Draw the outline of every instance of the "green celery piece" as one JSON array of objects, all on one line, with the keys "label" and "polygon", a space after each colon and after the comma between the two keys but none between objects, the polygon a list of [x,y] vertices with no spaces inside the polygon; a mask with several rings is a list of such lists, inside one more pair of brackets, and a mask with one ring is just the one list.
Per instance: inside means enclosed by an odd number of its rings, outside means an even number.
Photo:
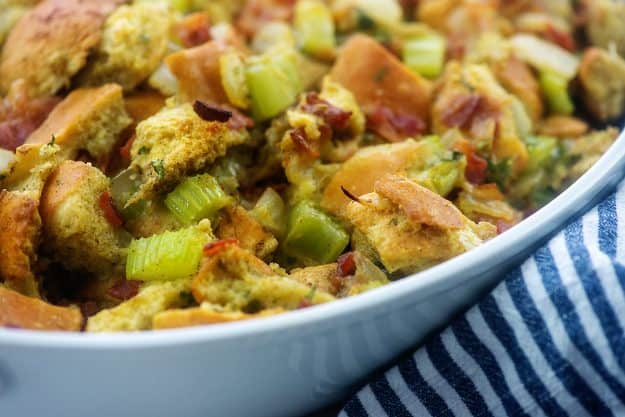
[{"label": "green celery piece", "polygon": [[446,50],[446,41],[443,37],[436,35],[426,36],[415,38],[405,41],[403,48],[403,59],[405,64],[413,71],[427,78],[436,78],[442,72]]},{"label": "green celery piece", "polygon": [[554,73],[543,71],[540,75],[540,85],[549,105],[549,107],[552,112],[557,114],[568,115],[572,114],[575,109],[574,104],[568,92],[568,81],[563,77]]},{"label": "green celery piece", "polygon": [[299,47],[306,53],[319,58],[331,58],[334,52],[336,46],[335,29],[332,15],[328,7],[320,1],[316,0],[299,0],[295,6],[294,15],[294,27],[298,42]]},{"label": "green celery piece", "polygon": [[110,180],[111,188],[111,196],[115,206],[122,218],[126,220],[134,219],[140,216],[146,208],[147,204],[144,200],[141,200],[128,206],[127,205],[128,200],[138,191],[141,183],[140,177],[134,170],[126,169]]},{"label": "green celery piece", "polygon": [[205,244],[211,240],[210,236],[194,227],[168,232],[146,238],[134,240],[129,244],[126,266],[126,278],[132,280],[172,280],[191,276],[197,272],[202,254],[202,250]]},{"label": "green celery piece", "polygon": [[338,223],[329,216],[315,207],[309,201],[302,201],[293,207],[289,214],[287,233],[283,243],[283,252],[307,264],[322,264],[334,261],[343,251],[349,242],[349,236]]},{"label": "green celery piece", "polygon": [[442,161],[434,166],[419,173],[412,180],[444,197],[452,191],[461,176],[461,169],[463,168],[463,164],[459,161]]},{"label": "green celery piece", "polygon": [[533,172],[545,168],[549,168],[554,161],[558,158],[560,149],[558,140],[555,138],[547,136],[529,136],[526,138],[526,142],[528,153],[528,162],[525,171],[528,172]]},{"label": "green celery piece", "polygon": [[301,85],[298,70],[298,56],[293,49],[284,45],[280,45],[271,49],[262,55],[252,57],[248,59],[246,70],[246,79],[251,101],[252,113],[255,119],[261,121],[269,119],[279,114],[295,102],[301,90]]},{"label": "green celery piece", "polygon": [[215,178],[207,174],[185,178],[173,191],[169,193],[165,199],[164,204],[181,223],[187,225],[193,224],[204,218],[214,218],[218,211],[231,203],[231,199],[223,190]]}]

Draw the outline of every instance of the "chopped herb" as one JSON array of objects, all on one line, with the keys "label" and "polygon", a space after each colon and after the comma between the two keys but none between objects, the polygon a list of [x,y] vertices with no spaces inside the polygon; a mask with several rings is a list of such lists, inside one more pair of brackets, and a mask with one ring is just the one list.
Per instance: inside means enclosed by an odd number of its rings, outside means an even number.
[{"label": "chopped herb", "polygon": [[374,77],[374,81],[377,83],[381,83],[387,75],[388,73],[388,68],[386,67],[382,67],[375,73]]},{"label": "chopped herb", "polygon": [[140,155],[144,155],[149,153],[150,152],[150,148],[146,147],[147,146],[143,146],[138,150],[138,154]]},{"label": "chopped herb", "polygon": [[374,20],[369,17],[366,13],[359,9],[357,9],[356,12],[356,24],[358,29],[361,30],[365,31],[369,30],[374,29],[376,25]]},{"label": "chopped herb", "polygon": [[165,173],[163,160],[161,159],[160,159],[158,160],[151,161],[151,165],[154,170],[157,174],[160,180],[164,177]]},{"label": "chopped herb", "polygon": [[496,183],[501,191],[506,190],[510,178],[512,165],[512,161],[509,157],[500,161],[488,160],[488,170],[487,181]]}]

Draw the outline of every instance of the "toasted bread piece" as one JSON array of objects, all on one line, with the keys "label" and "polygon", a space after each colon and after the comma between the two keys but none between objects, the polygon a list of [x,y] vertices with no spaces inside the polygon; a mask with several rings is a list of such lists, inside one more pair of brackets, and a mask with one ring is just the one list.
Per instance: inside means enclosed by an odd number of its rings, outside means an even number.
[{"label": "toasted bread piece", "polygon": [[621,56],[625,56],[625,27],[622,25],[625,20],[625,3],[618,0],[583,0],[583,4],[587,12],[586,32],[592,44],[602,48],[609,49],[610,45],[614,45]]},{"label": "toasted bread piece", "polygon": [[88,318],[86,328],[87,332],[107,332],[148,330],[152,328],[153,317],[167,309],[184,307],[188,303],[189,279],[172,281],[160,281],[144,284],[137,295],[113,308],[103,310]]},{"label": "toasted bread piece", "polygon": [[131,149],[131,168],[136,169],[143,174],[144,183],[135,198],[148,197],[155,192],[166,190],[184,177],[198,172],[225,154],[228,148],[235,145],[241,144],[247,140],[249,134],[244,130],[233,131],[224,123],[203,120],[194,111],[190,103],[178,106],[165,108],[155,115],[145,120],[138,125],[136,131],[136,136]]},{"label": "toasted bread piece", "polygon": [[128,114],[134,123],[139,123],[157,113],[165,106],[165,99],[159,92],[153,91],[139,91],[126,96],[125,97],[125,107]]},{"label": "toasted bread piece", "polygon": [[230,311],[242,311],[251,313],[273,308],[282,308],[286,310],[296,309],[304,302],[315,304],[331,301],[335,297],[322,291],[312,291],[309,286],[287,277],[277,275],[270,267],[250,253],[236,245],[232,244],[225,246],[216,253],[207,255],[203,258],[199,272],[192,282],[192,293],[197,302],[207,302],[221,306]]},{"label": "toasted bread piece", "polygon": [[157,314],[153,320],[153,329],[160,329],[175,328],[204,325],[223,323],[273,316],[284,312],[284,310],[279,308],[264,310],[258,313],[250,314],[238,311],[225,311],[221,308],[204,302],[201,306],[193,308],[168,310]]},{"label": "toasted bread piece", "polygon": [[116,83],[122,86],[125,91],[130,91],[151,75],[158,66],[166,52],[169,32],[170,20],[167,8],[161,3],[144,3],[121,6],[108,17],[104,25],[101,42],[85,67],[78,76],[78,83],[82,85],[96,86],[108,83]]},{"label": "toasted bread piece", "polygon": [[336,294],[337,290],[335,283],[335,279],[337,271],[337,264],[335,263],[328,264],[295,269],[289,272],[289,278],[293,279],[306,285],[311,288],[316,288],[322,291],[332,294]]},{"label": "toasted bread piece", "polygon": [[241,206],[224,208],[224,214],[216,230],[216,236],[220,239],[224,239],[233,238],[238,240],[242,248],[246,249],[253,253],[260,258],[264,258],[268,256],[276,250],[278,246],[278,242],[274,236],[263,228],[261,224],[255,219]]},{"label": "toasted bread piece", "polygon": [[616,119],[625,113],[625,60],[617,55],[598,48],[589,48],[584,53],[579,70],[579,78],[583,91],[583,98],[587,108],[599,121],[606,121]]},{"label": "toasted bread piece", "polygon": [[52,95],[62,88],[69,86],[71,78],[85,65],[89,51],[97,45],[100,41],[102,27],[107,17],[124,0],[44,0],[20,19],[8,36],[0,58],[0,90],[5,93],[13,81],[22,77],[26,82],[29,96]]},{"label": "toasted bread piece", "polygon": [[25,296],[0,285],[0,326],[13,327],[36,330],[65,331],[80,331],[82,323],[82,316],[80,310],[75,307],[62,307],[49,304],[39,299]]},{"label": "toasted bread piece", "polygon": [[42,218],[44,233],[42,249],[51,257],[69,269],[89,272],[102,276],[118,271],[123,265],[125,252],[121,247],[118,232],[105,217],[100,201],[102,194],[109,191],[109,181],[102,172],[88,164],[74,161],[64,161],[49,178],[41,198],[40,211]]},{"label": "toasted bread piece", "polygon": [[494,68],[495,75],[504,88],[519,98],[525,107],[526,110],[534,122],[537,122],[542,116],[544,109],[540,87],[537,80],[528,65],[522,61],[514,57],[510,57],[497,63]]},{"label": "toasted bread piece", "polygon": [[222,84],[221,78],[219,58],[228,48],[215,40],[202,45],[192,48],[179,51],[168,56],[165,61],[168,67],[178,80],[179,92],[179,97],[184,101],[190,101],[199,100],[211,103],[229,103],[228,98]]},{"label": "toasted bread piece", "polygon": [[397,114],[408,114],[415,116],[427,125],[429,118],[429,110],[432,90],[431,83],[410,70],[406,66],[374,39],[362,34],[358,34],[353,36],[345,43],[331,72],[331,78],[352,92],[365,113],[370,113],[380,106],[389,109]]},{"label": "toasted bread piece", "polygon": [[33,264],[36,258],[36,252],[39,242],[41,226],[41,220],[37,208],[37,201],[23,194],[0,189],[0,252],[2,256],[0,263],[0,276],[4,281],[6,286],[27,295],[34,295],[38,294],[37,284],[32,269]]},{"label": "toasted bread piece", "polygon": [[96,159],[105,157],[116,142],[119,134],[132,122],[125,110],[121,86],[114,84],[108,84],[97,88],[76,89],[54,108],[46,120],[27,140],[28,144],[38,144],[50,143],[54,137],[54,143],[61,147],[63,155],[69,159],[73,159],[82,148]]}]

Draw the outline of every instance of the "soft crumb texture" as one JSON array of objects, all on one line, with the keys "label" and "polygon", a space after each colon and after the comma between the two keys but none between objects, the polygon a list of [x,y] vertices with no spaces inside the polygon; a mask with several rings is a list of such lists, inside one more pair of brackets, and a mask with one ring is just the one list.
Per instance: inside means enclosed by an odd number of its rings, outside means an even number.
[{"label": "soft crumb texture", "polygon": [[153,320],[153,329],[158,329],[175,328],[223,323],[266,317],[272,316],[284,312],[284,310],[279,308],[264,310],[258,313],[249,314],[238,311],[225,311],[222,307],[213,305],[209,303],[203,303],[201,306],[187,309],[177,309],[165,311],[157,314]]},{"label": "soft crumb texture", "polygon": [[0,326],[13,327],[35,330],[64,331],[80,331],[82,323],[82,316],[79,309],[75,307],[62,307],[49,304],[39,299],[25,296],[18,293],[7,288],[0,286]]},{"label": "soft crumb texture", "polygon": [[[0,45],[1,47],[13,27],[24,14],[28,11],[28,7],[16,5],[3,5],[7,8],[0,13]],[[3,6],[2,2],[0,2],[0,7]]]},{"label": "soft crumb texture", "polygon": [[44,0],[20,19],[8,36],[0,58],[0,91],[7,92],[13,80],[24,78],[29,96],[50,95],[69,85],[72,77],[85,65],[89,51],[100,42],[102,27],[106,18],[124,0]]},{"label": "soft crumb texture", "polygon": [[2,260],[0,264],[0,275],[6,286],[27,295],[34,295],[38,293],[36,280],[32,271],[32,267],[36,258],[36,252],[39,241],[41,226],[41,220],[37,208],[37,202],[26,196],[5,190],[0,190],[0,252]]},{"label": "soft crumb texture", "polygon": [[335,284],[337,272],[337,264],[335,263],[328,264],[294,269],[289,273],[289,278],[304,284],[311,288],[315,287],[321,291],[336,295],[337,289]]},{"label": "soft crumb texture", "polygon": [[582,137],[569,141],[570,147],[569,154],[578,160],[570,169],[567,176],[567,181],[572,181],[578,178],[590,169],[604,154],[612,145],[619,135],[619,131],[614,128],[610,128],[600,131],[592,132]]},{"label": "soft crumb texture", "polygon": [[96,168],[82,162],[64,161],[49,178],[41,198],[40,211],[42,217],[44,233],[42,248],[49,256],[69,269],[94,273],[100,276],[106,276],[120,270],[125,258],[125,251],[120,247],[117,231],[107,220],[100,204],[101,195],[109,190],[109,182],[106,176]]},{"label": "soft crumb texture", "polygon": [[235,245],[229,245],[217,253],[203,258],[200,269],[192,284],[193,297],[199,302],[208,302],[213,304],[220,305],[229,311],[240,311],[251,313],[273,308],[282,308],[286,310],[293,310],[305,303],[309,305],[322,303],[334,300],[334,296],[319,290],[312,290],[309,286],[287,277],[276,275],[271,268],[249,252]]},{"label": "soft crumb texture", "polygon": [[278,242],[274,236],[263,228],[261,224],[255,219],[241,206],[235,206],[226,208],[216,230],[216,234],[219,239],[224,239],[233,238],[238,240],[242,248],[246,249],[253,253],[260,258],[265,258],[272,254],[278,247]]},{"label": "soft crumb texture", "polygon": [[127,6],[122,6],[109,16],[105,23],[100,44],[84,69],[79,75],[78,84],[97,86],[111,81],[120,84],[125,91],[130,91],[147,78],[155,71],[166,52],[170,22],[168,10],[162,3],[138,3]]},{"label": "soft crumb texture", "polygon": [[625,60],[618,55],[596,48],[591,48],[585,51],[579,70],[579,79],[583,89],[583,99],[591,113],[599,120],[606,121],[617,118],[621,115],[625,106]]},{"label": "soft crumb texture", "polygon": [[77,155],[78,151],[83,149],[96,159],[104,157],[109,153],[123,130],[132,123],[125,109],[121,87],[116,84],[107,84],[101,87],[76,89],[54,108],[46,120],[28,139],[26,143],[33,144],[38,143],[43,144],[53,142],[61,147],[63,153],[69,160]]},{"label": "soft crumb texture", "polygon": [[147,119],[138,125],[136,131],[136,137],[131,148],[132,168],[142,173],[144,182],[136,198],[148,197],[155,192],[164,190],[181,180],[184,176],[194,174],[207,167],[219,157],[224,156],[228,148],[245,142],[248,137],[246,130],[233,131],[224,123],[203,120],[195,113],[190,103],[164,109],[155,115]]},{"label": "soft crumb texture", "polygon": [[625,3],[618,0],[585,0],[584,5],[587,10],[588,20],[586,26],[586,31],[591,42],[595,45],[604,48],[610,48],[613,44],[621,56],[625,56],[625,27],[623,23],[625,20]]},{"label": "soft crumb texture", "polygon": [[155,315],[169,309],[183,307],[188,303],[189,279],[184,280],[153,282],[144,285],[136,296],[112,308],[101,311],[88,319],[86,328],[87,332],[107,332],[148,330],[152,328],[152,322]]}]

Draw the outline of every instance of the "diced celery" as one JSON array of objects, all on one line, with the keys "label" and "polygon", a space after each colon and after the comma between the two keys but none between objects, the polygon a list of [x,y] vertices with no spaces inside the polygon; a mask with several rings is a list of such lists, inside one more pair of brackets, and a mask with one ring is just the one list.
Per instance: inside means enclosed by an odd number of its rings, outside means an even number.
[{"label": "diced celery", "polygon": [[251,213],[261,224],[264,227],[276,236],[280,237],[284,234],[284,230],[286,221],[286,211],[284,203],[280,195],[273,188],[267,188],[261,196],[252,210]]},{"label": "diced celery", "polygon": [[574,111],[574,105],[568,93],[568,81],[563,77],[551,72],[542,71],[540,75],[540,85],[549,105],[550,110],[554,113],[568,115]]},{"label": "diced celery", "polygon": [[430,168],[423,171],[411,178],[416,182],[442,196],[445,196],[451,192],[458,182],[461,175],[461,171],[462,163],[459,161],[443,161]]},{"label": "diced celery", "polygon": [[335,29],[332,15],[329,9],[323,2],[316,0],[299,0],[295,6],[294,15],[294,26],[299,47],[306,53],[323,59],[332,57],[336,46]]},{"label": "diced celery", "polygon": [[403,59],[405,64],[413,71],[427,78],[435,78],[442,72],[446,50],[446,41],[443,37],[436,35],[429,35],[408,40],[404,42],[403,49]]},{"label": "diced celery", "polygon": [[341,254],[349,242],[349,236],[338,223],[329,216],[315,207],[309,201],[302,201],[292,208],[289,215],[286,238],[283,243],[283,249],[284,253],[297,259],[306,264],[321,264],[333,261]]},{"label": "diced celery", "polygon": [[220,72],[222,85],[231,104],[242,109],[247,109],[249,105],[249,93],[246,82],[245,69],[244,63],[240,55],[235,52],[227,52],[219,57]]},{"label": "diced celery", "polygon": [[298,70],[298,60],[297,53],[291,48],[282,45],[271,49],[262,55],[249,58],[247,63],[246,74],[247,85],[250,93],[252,113],[255,119],[262,121],[273,117],[279,114],[296,101],[301,88]]},{"label": "diced celery", "polygon": [[196,227],[191,227],[172,232],[167,232],[149,237],[131,241],[128,251],[126,266],[126,278],[132,280],[172,280],[191,276],[197,272],[202,253],[203,246],[213,239],[210,235],[201,231]]},{"label": "diced celery", "polygon": [[558,141],[556,138],[545,136],[529,136],[526,138],[526,142],[528,153],[528,162],[526,168],[526,172],[533,172],[539,169],[548,167],[558,158],[560,149],[558,145]]},{"label": "diced celery", "polygon": [[213,218],[220,209],[230,204],[231,199],[222,189],[216,179],[209,175],[205,174],[186,178],[171,192],[167,196],[164,201],[165,205],[180,222],[186,225],[193,224],[202,219],[207,218]]},{"label": "diced celery", "polygon": [[116,208],[121,216],[126,220],[134,219],[140,216],[146,208],[146,202],[142,200],[127,206],[128,201],[139,189],[141,182],[140,177],[133,169],[126,169],[113,178],[110,183],[111,185],[111,196]]}]

